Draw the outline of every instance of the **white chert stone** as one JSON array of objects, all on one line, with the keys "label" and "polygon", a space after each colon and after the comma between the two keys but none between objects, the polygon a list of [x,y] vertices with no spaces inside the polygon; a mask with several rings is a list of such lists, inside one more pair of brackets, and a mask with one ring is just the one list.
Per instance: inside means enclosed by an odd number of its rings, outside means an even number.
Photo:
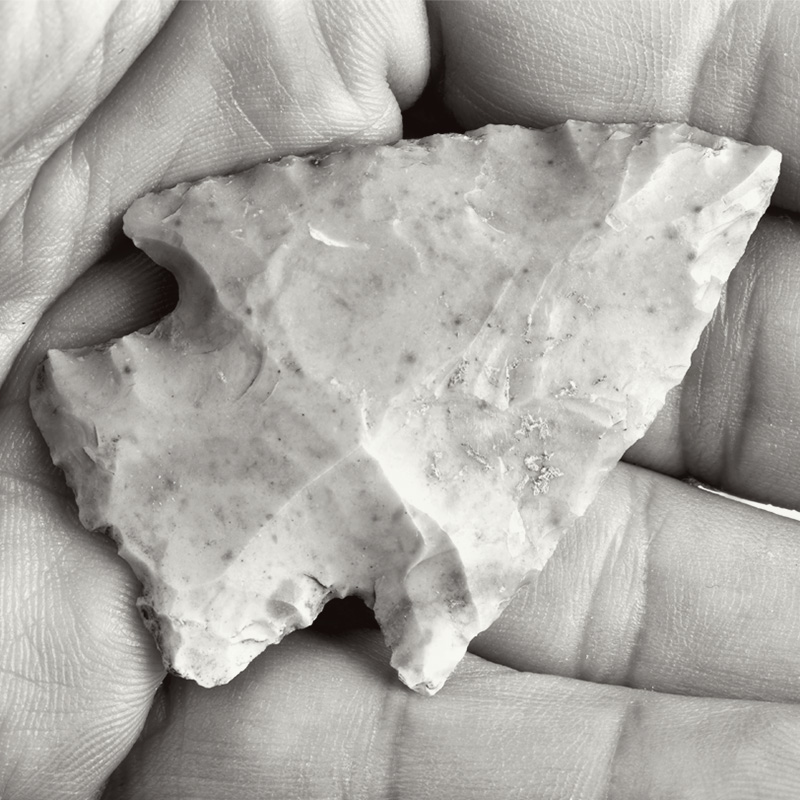
[{"label": "white chert stone", "polygon": [[207,687],[228,682],[269,644],[312,622],[328,598],[356,594],[375,610],[401,678],[419,693],[436,693],[461,659],[470,640],[497,618],[525,577],[542,569],[562,533],[590,504],[604,476],[653,420],[669,389],[681,380],[701,332],[774,189],[781,157],[770,148],[745,145],[682,125],[606,125],[572,122],[543,132],[503,126],[262,165],[239,175],[187,184],[138,200],[125,216],[125,230],[154,260],[175,272],[182,295],[178,307],[151,332],[135,333],[103,347],[51,353],[34,381],[31,404],[37,422],[75,493],[85,527],[107,529],[144,586],[140,609],[170,669]]}]

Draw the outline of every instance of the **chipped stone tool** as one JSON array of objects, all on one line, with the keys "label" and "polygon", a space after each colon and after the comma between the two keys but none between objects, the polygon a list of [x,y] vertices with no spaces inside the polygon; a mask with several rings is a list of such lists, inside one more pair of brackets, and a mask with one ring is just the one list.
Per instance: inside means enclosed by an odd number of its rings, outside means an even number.
[{"label": "chipped stone tool", "polygon": [[374,609],[402,681],[423,694],[435,693],[460,661],[471,638],[495,621],[524,579],[542,569],[563,532],[589,505],[605,475],[654,418],[668,391],[686,373],[692,350],[775,187],[780,154],[705,133],[684,125],[607,125],[572,122],[544,131],[493,125],[474,132],[277,161],[232,177],[212,178],[142,198],[125,215],[125,230],[146,253],[176,274],[181,302],[157,327],[96,348],[51,353],[34,380],[31,403],[36,421],[74,490],[84,526],[108,531],[144,586],[139,608],[170,669],[207,687],[229,681],[269,644],[312,621],[329,598],[356,594]]}]

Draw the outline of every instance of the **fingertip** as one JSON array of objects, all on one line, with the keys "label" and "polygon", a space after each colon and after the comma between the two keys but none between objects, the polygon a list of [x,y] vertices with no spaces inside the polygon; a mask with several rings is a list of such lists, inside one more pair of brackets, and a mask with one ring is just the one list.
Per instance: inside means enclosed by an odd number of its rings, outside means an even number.
[{"label": "fingertip", "polygon": [[389,30],[393,31],[387,69],[387,82],[401,111],[408,109],[416,102],[422,93],[429,77],[431,65],[431,44],[428,14],[423,0],[416,0],[412,3],[395,0],[388,10]]}]

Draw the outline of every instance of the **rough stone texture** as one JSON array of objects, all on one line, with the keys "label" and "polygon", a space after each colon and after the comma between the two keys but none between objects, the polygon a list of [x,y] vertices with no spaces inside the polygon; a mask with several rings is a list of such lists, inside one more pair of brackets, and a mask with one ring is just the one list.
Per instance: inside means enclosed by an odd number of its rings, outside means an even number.
[{"label": "rough stone texture", "polygon": [[228,682],[269,644],[312,622],[328,598],[356,594],[373,607],[403,681],[424,694],[437,692],[462,657],[471,638],[494,622],[525,577],[543,568],[565,528],[588,507],[604,476],[652,421],[668,390],[683,377],[697,340],[776,183],[780,156],[768,148],[740,144],[681,125],[640,126],[570,123],[544,132],[492,125],[480,131],[265,164],[242,174],[184,185],[137,201],[125,217],[125,230],[143,250],[176,274],[182,295],[177,309],[155,328],[100,347],[50,354],[33,383],[32,406],[37,422],[74,490],[85,527],[107,529],[143,584],[142,614],[171,669],[206,686]]}]

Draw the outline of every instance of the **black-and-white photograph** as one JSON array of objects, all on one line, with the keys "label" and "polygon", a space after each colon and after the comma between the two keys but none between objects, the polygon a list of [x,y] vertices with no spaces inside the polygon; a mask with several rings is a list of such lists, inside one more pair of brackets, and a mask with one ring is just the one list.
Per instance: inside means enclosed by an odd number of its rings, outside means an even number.
[{"label": "black-and-white photograph", "polygon": [[0,800],[800,800],[800,0],[0,0]]}]

